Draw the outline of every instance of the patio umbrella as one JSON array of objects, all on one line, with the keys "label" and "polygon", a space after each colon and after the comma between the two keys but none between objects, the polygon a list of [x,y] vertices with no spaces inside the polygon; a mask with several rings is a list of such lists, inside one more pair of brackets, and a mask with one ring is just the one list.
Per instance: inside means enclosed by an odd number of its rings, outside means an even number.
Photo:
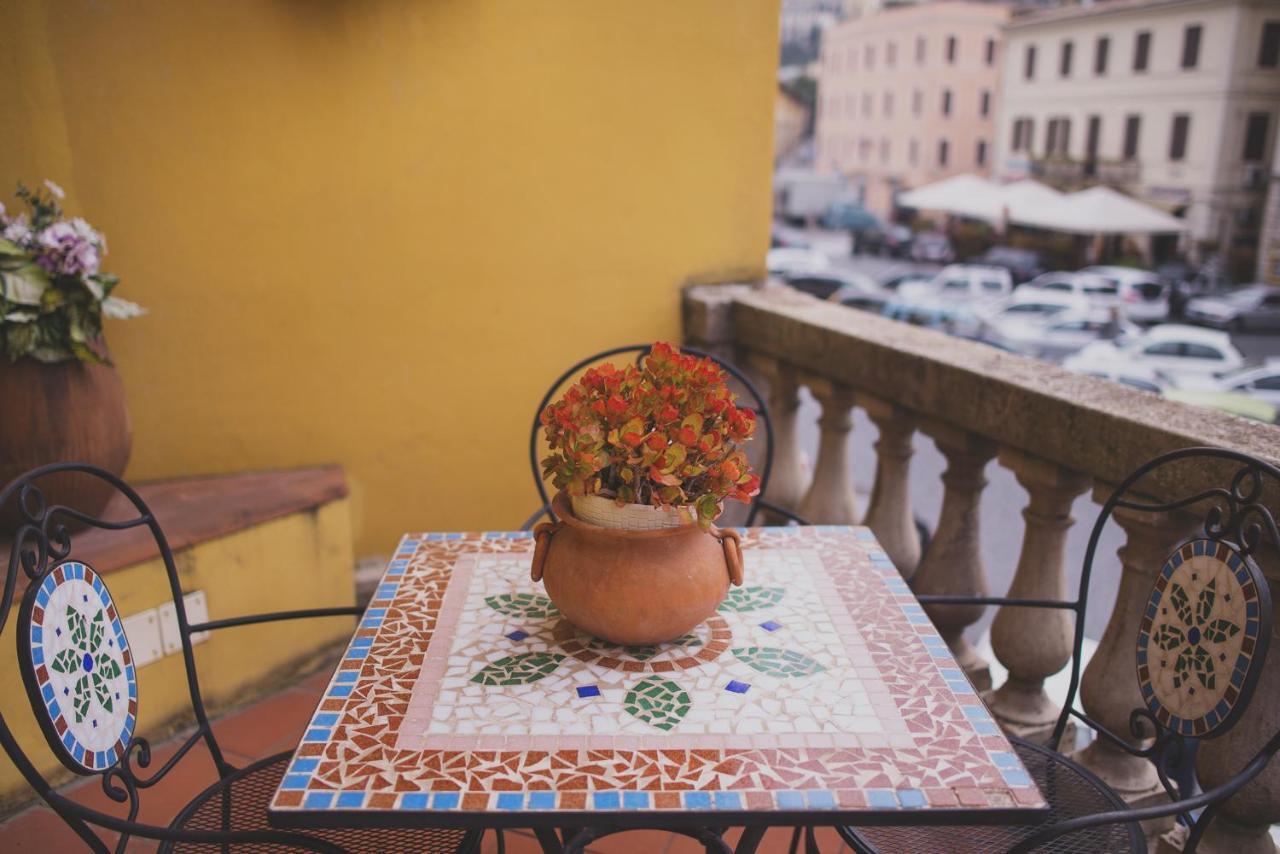
[{"label": "patio umbrella", "polygon": [[975,218],[994,223],[1000,221],[1002,209],[1000,185],[972,174],[961,174],[899,194],[896,199],[898,206],[951,213],[958,216]]},{"label": "patio umbrella", "polygon": [[1185,231],[1188,227],[1185,222],[1158,209],[1104,186],[1095,187],[1025,208],[1013,214],[1011,219],[1015,224],[1077,234],[1130,234],[1173,233]]}]

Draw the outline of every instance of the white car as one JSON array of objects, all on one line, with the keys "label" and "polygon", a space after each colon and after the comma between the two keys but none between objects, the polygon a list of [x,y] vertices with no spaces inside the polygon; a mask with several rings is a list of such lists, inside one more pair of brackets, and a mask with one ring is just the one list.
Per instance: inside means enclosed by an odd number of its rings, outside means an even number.
[{"label": "white car", "polygon": [[1193,378],[1186,383],[1185,388],[1198,390],[1241,393],[1280,407],[1280,358],[1273,357],[1258,363],[1247,364],[1233,371],[1229,371],[1207,378]]},{"label": "white car", "polygon": [[1060,361],[1097,342],[1123,343],[1139,336],[1142,330],[1129,321],[1117,316],[1108,310],[1087,309],[1082,311],[1070,311],[1054,314],[1038,322],[1009,325],[1000,331],[1000,337],[995,340],[1007,348],[1028,355],[1051,361]]},{"label": "white car", "polygon": [[1239,288],[1221,295],[1198,297],[1190,300],[1185,309],[1186,318],[1191,322],[1236,331],[1251,328],[1280,328],[1280,287],[1258,284]]},{"label": "white car", "polygon": [[1127,316],[1133,321],[1141,323],[1158,323],[1167,319],[1169,314],[1169,287],[1152,272],[1134,268],[1115,266],[1093,266],[1082,269],[1080,273],[1098,276],[1116,287]]},{"label": "white car", "polygon": [[1086,373],[1121,371],[1132,368],[1150,369],[1169,379],[1172,384],[1181,385],[1192,377],[1207,377],[1241,367],[1245,361],[1226,333],[1186,325],[1167,324],[1154,327],[1137,336],[1112,342],[1098,342],[1087,346],[1064,362],[1064,367]]},{"label": "white car", "polygon": [[1079,296],[1088,300],[1091,305],[1101,308],[1109,308],[1120,303],[1119,286],[1115,282],[1096,274],[1057,271],[1043,274],[1033,279],[1019,288],[1019,293],[1047,293]]},{"label": "white car", "polygon": [[766,260],[766,266],[769,273],[775,275],[814,273],[825,271],[830,267],[830,260],[826,254],[810,248],[790,247],[768,249]]},{"label": "white car", "polygon": [[887,316],[913,323],[943,329],[954,334],[970,337],[978,334],[982,325],[979,312],[1009,295],[1013,290],[1012,279],[1006,269],[973,265],[952,265],[945,268],[927,282],[910,282],[902,284],[893,298],[886,304],[884,312]]}]

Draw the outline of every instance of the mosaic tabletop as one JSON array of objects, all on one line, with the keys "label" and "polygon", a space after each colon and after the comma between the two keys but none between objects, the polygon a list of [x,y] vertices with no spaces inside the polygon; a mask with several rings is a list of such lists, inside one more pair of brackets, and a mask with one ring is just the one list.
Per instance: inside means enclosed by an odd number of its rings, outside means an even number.
[{"label": "mosaic tabletop", "polygon": [[868,529],[852,527],[743,529],[746,584],[733,589],[715,616],[671,644],[623,648],[585,635],[564,620],[528,571],[534,542],[528,533],[414,534],[402,539],[272,801],[271,820],[280,826],[363,824],[528,824],[537,817],[571,824],[572,814],[610,812],[632,822],[700,811],[737,813],[737,819],[766,822],[804,814],[818,824],[856,818],[918,821],[922,812],[981,811],[984,817],[1032,821],[1044,815],[1041,795],[914,597]]}]

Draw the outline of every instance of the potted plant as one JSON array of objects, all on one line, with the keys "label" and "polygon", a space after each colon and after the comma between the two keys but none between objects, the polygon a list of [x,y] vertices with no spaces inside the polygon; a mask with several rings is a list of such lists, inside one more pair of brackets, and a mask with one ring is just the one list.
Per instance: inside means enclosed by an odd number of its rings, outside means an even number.
[{"label": "potted plant", "polygon": [[[118,474],[123,473],[131,450],[131,435],[121,382],[111,363],[102,335],[102,317],[128,318],[142,313],[140,306],[112,295],[118,279],[100,269],[107,250],[106,239],[83,219],[65,217],[60,204],[65,194],[59,186],[48,180],[35,192],[19,184],[17,196],[27,209],[10,216],[0,203],[0,347],[7,358],[0,359],[0,400],[5,401],[6,417],[0,420],[0,484],[37,465],[68,459],[93,463]],[[93,515],[101,511],[110,493],[107,485],[94,479],[65,476],[42,484],[49,502],[72,505]]]},{"label": "potted plant", "polygon": [[749,501],[759,490],[759,478],[751,470],[742,446],[756,430],[754,412],[737,407],[722,370],[714,361],[683,354],[670,344],[656,343],[640,364],[620,368],[607,364],[592,369],[540,415],[551,451],[543,462],[544,476],[559,490],[552,505],[558,521],[537,526],[532,575],[569,621],[600,638],[622,644],[656,643],[678,638],[712,614],[723,600],[730,582],[742,584],[741,553],[736,533],[713,526],[726,499]]}]

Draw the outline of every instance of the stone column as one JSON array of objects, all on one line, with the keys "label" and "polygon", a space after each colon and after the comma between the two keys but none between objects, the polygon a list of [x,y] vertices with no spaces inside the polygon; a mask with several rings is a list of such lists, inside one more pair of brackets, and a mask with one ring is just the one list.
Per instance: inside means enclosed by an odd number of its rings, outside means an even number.
[{"label": "stone column", "polygon": [[879,436],[875,444],[877,460],[875,481],[864,521],[872,530],[902,576],[909,581],[915,573],[921,557],[921,545],[911,506],[909,488],[909,467],[915,430],[915,417],[908,411],[890,402],[859,393],[859,403],[879,430]]},{"label": "stone column", "polygon": [[750,360],[751,367],[766,378],[768,385],[768,403],[772,425],[773,463],[766,496],[772,502],[787,509],[796,511],[804,495],[806,479],[802,464],[796,426],[799,404],[799,384],[796,370],[791,366],[771,357],[753,354]]},{"label": "stone column", "polygon": [[[1144,705],[1138,688],[1136,669],[1136,642],[1140,622],[1156,577],[1174,546],[1195,530],[1194,521],[1181,514],[1158,513],[1118,508],[1112,517],[1126,534],[1125,544],[1117,551],[1121,564],[1120,582],[1110,619],[1097,648],[1081,679],[1080,700],[1085,712],[1115,734],[1136,745],[1129,731],[1130,712]],[[1139,807],[1168,802],[1150,761],[1130,755],[1103,738],[1097,738],[1074,757],[1110,785],[1130,806]],[[1143,825],[1150,837],[1171,827],[1173,819],[1161,819]],[[1095,484],[1093,500],[1102,505],[1114,491],[1110,485]],[[1108,572],[1108,560],[1096,554],[1093,572]],[[1090,607],[1106,607],[1095,600]]]},{"label": "stone column", "polygon": [[857,524],[858,516],[848,449],[854,399],[852,390],[824,378],[807,376],[803,380],[823,408],[819,419],[820,435],[819,450],[810,486],[799,506],[799,513],[807,522],[815,524]]},{"label": "stone column", "polygon": [[[1019,607],[1001,607],[992,623],[991,638],[995,655],[1010,673],[1007,681],[986,698],[991,711],[1007,732],[1041,742],[1050,735],[1061,710],[1044,693],[1044,680],[1061,670],[1070,660],[1075,627],[1073,614],[1067,610]],[[1026,525],[1018,564],[1008,594],[1010,598],[1059,599],[1074,598],[1076,591],[1067,591],[1064,562],[1066,535],[1074,521],[1070,513],[1074,499],[1090,485],[1087,476],[1009,448],[999,450],[999,462],[1012,471],[1030,497],[1023,513]]]},{"label": "stone column", "polygon": [[[1202,787],[1208,789],[1222,784],[1238,773],[1264,743],[1280,729],[1280,620],[1280,559],[1265,537],[1256,559],[1271,585],[1273,606],[1273,627],[1269,651],[1249,706],[1241,718],[1229,732],[1219,738],[1201,743],[1195,769]],[[1277,850],[1269,832],[1271,824],[1280,823],[1280,759],[1273,759],[1261,774],[1229,800],[1203,836],[1198,850],[1204,854],[1274,854]]]},{"label": "stone column", "polygon": [[[933,419],[921,419],[921,429],[932,438],[949,463],[943,475],[944,495],[937,530],[913,578],[913,588],[917,594],[980,596],[989,595],[986,575],[980,552],[980,497],[987,482],[983,473],[988,462],[996,455],[996,445],[988,439]],[[964,630],[983,616],[985,606],[955,605],[926,606],[926,612],[975,686],[980,690],[990,689],[992,683],[988,664],[963,636]]]}]

